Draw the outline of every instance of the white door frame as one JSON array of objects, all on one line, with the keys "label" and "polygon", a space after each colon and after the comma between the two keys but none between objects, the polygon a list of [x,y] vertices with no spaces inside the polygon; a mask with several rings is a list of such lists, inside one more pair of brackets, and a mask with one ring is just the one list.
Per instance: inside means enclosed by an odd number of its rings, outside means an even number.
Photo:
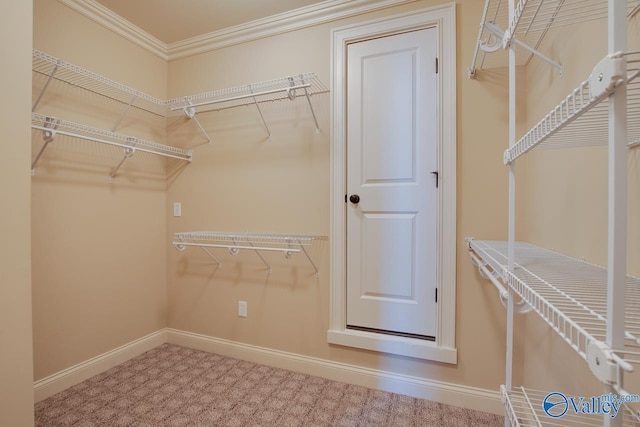
[{"label": "white door frame", "polygon": [[[455,346],[456,222],[456,47],[455,3],[448,3],[332,30],[331,83],[331,216],[330,233],[331,237],[330,327],[327,336],[330,343],[449,363],[457,363],[457,352]],[[344,198],[346,193],[346,131],[345,127],[346,101],[346,50],[349,43],[431,26],[438,28],[439,75],[438,90],[438,109],[441,113],[438,122],[438,134],[440,175],[438,245],[437,277],[438,295],[438,321],[436,342],[346,329],[346,211]]]}]

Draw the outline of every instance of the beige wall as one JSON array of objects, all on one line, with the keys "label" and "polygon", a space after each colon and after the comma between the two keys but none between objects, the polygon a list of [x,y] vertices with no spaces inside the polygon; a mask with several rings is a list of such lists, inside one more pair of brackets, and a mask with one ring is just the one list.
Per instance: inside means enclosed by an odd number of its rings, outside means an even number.
[{"label": "beige wall", "polygon": [[[507,94],[504,80],[491,74],[478,81],[470,81],[465,74],[474,49],[483,2],[473,0],[457,2],[458,217],[457,328],[458,365],[448,365],[330,345],[325,341],[329,323],[329,243],[318,241],[311,251],[321,267],[319,280],[302,257],[287,262],[273,255],[274,269],[270,276],[253,253],[232,256],[217,250],[224,267],[216,269],[204,252],[193,249],[168,252],[168,327],[274,349],[426,378],[496,390],[504,380],[504,312],[493,287],[479,276],[470,263],[463,237],[506,238],[506,173],[501,160],[507,134]],[[215,140],[212,146],[205,145],[191,124],[179,119],[169,119],[168,141],[194,149],[194,162],[170,184],[167,194],[167,213],[175,201],[183,203],[182,218],[168,218],[168,233],[197,230],[329,234],[330,133],[328,93],[313,99],[323,132],[318,136],[313,134],[313,123],[303,100],[266,105],[265,116],[272,127],[273,141],[265,141],[266,135],[254,108],[203,114],[200,118]],[[443,3],[439,1],[420,1],[406,5],[259,40],[169,62],[169,97],[173,97],[311,71],[328,86],[330,79],[330,31],[334,27]],[[237,317],[237,300],[248,301],[248,318]]]},{"label": "beige wall", "polygon": [[[165,166],[171,166],[153,156],[137,153],[126,162],[112,184],[106,179],[122,156],[122,150],[59,135],[45,152],[32,180],[33,318],[35,380],[40,379],[156,331],[166,326],[166,261]],[[55,1],[36,0],[34,4],[34,47],[47,53],[162,99],[166,99],[167,63]],[[104,129],[111,129],[119,115],[122,105],[91,93],[54,81],[36,111]],[[166,123],[163,117],[132,111],[117,130],[123,133],[160,142],[165,141]],[[46,80],[43,76],[34,75],[34,98]],[[33,132],[33,148],[38,151],[43,143],[39,132]]]},{"label": "beige wall", "polygon": [[30,54],[32,38],[32,1],[11,0],[3,3],[3,12],[0,16],[0,37],[3,41],[0,50],[4,62],[0,91],[3,95],[0,107],[0,127],[3,133],[3,154],[0,158],[0,196],[3,208],[0,214],[0,297],[0,359],[0,424],[20,427],[33,425],[33,386],[30,251],[30,176],[29,120],[31,84],[30,73]]}]

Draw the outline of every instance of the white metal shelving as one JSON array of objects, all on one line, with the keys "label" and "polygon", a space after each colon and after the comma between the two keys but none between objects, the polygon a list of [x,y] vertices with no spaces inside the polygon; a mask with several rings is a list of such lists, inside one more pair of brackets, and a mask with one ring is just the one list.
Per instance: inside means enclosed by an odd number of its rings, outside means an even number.
[{"label": "white metal shelving", "polygon": [[199,247],[221,267],[221,261],[213,253],[210,249],[227,249],[230,254],[235,255],[242,250],[254,251],[271,272],[271,267],[267,260],[259,252],[282,252],[287,259],[295,254],[302,253],[307,259],[318,277],[319,271],[306,249],[320,236],[305,235],[261,234],[241,232],[199,231],[175,233],[173,244],[176,249],[181,251],[189,247]]},{"label": "white metal shelving", "polygon": [[[32,50],[32,68],[34,75],[41,75],[46,79],[32,107],[32,128],[42,132],[44,143],[32,161],[31,172],[35,175],[35,168],[49,144],[53,142],[58,134],[82,141],[88,141],[121,148],[123,152],[121,160],[112,170],[108,182],[112,182],[122,165],[137,152],[147,153],[188,162],[192,161],[192,152],[136,137],[117,133],[116,130],[131,108],[136,108],[156,116],[166,117],[166,102],[83,68],[37,50]],[[120,103],[122,111],[113,118],[113,124],[110,130],[101,129],[47,115],[41,114],[36,111],[46,95],[52,81],[62,82],[70,87],[82,89]]]},{"label": "white metal shelving", "polygon": [[524,242],[516,242],[513,272],[508,269],[508,243],[504,241],[481,241],[469,239],[469,247],[478,257],[489,264],[492,269],[500,274],[501,279],[566,341],[587,362],[597,354],[606,353],[613,366],[612,370],[597,374],[606,378],[599,378],[609,383],[615,383],[619,374],[618,367],[628,371],[633,370],[632,364],[619,355],[617,350],[632,353],[640,348],[640,279],[632,276],[627,276],[625,308],[625,327],[626,345],[624,349],[613,349],[599,345],[606,341],[607,307],[607,272],[605,268]]},{"label": "white metal shelving", "polygon": [[129,107],[139,108],[157,115],[166,116],[166,102],[157,98],[75,65],[40,51],[34,49],[32,53],[32,72],[46,76],[47,80],[33,107],[34,112],[52,80],[62,81],[72,86],[84,89],[118,101],[124,104],[124,113]]},{"label": "white metal shelving", "polygon": [[[514,387],[511,391],[507,391],[504,387],[501,387],[501,395],[506,407],[506,415],[512,426],[529,427],[539,426],[548,427],[587,426],[600,427],[603,425],[602,418],[588,414],[577,414],[570,410],[564,415],[555,419],[546,415],[542,409],[545,398],[549,393],[545,391],[531,389],[527,389],[523,387]],[[628,405],[624,404],[621,410],[625,413],[623,427],[636,427],[640,421],[638,414],[633,411]]]},{"label": "white metal shelving", "polygon": [[131,157],[137,152],[142,152],[184,161],[191,162],[193,153],[190,151],[138,138],[96,128],[32,112],[32,129],[41,131],[44,140],[44,144],[32,162],[32,174],[36,173],[35,168],[45,150],[57,135],[63,135],[85,141],[89,141],[118,147],[123,149],[123,157],[119,164],[114,168],[109,178],[112,181],[119,169],[127,159]]},{"label": "white metal shelving", "polygon": [[[166,100],[162,100],[40,51],[33,49],[32,54],[32,67],[33,73],[45,79],[33,105],[32,127],[43,132],[45,143],[32,162],[32,173],[49,143],[59,134],[95,142],[118,146],[124,149],[124,156],[110,176],[111,181],[121,165],[137,151],[160,155],[190,162],[192,157],[191,151],[183,150],[134,137],[115,133],[118,127],[131,108],[136,108],[160,117],[167,117],[174,113],[182,113],[195,122],[203,136],[211,143],[211,139],[206,130],[197,119],[197,114],[249,105],[255,105],[271,140],[271,133],[261,109],[260,103],[284,100],[293,100],[297,97],[305,98],[316,126],[316,133],[320,132],[318,120],[310,98],[314,95],[329,91],[313,72],[245,85]],[[35,113],[47,93],[52,81],[62,82],[71,87],[82,89],[120,103],[122,107],[110,130],[103,130]]]},{"label": "white metal shelving", "polygon": [[[561,64],[538,51],[542,41],[549,30],[553,28],[606,18],[608,6],[607,0],[517,0],[514,9],[514,18],[510,19],[508,11],[508,0],[486,0],[481,21],[473,59],[468,74],[473,77],[477,71],[508,66],[508,58],[505,49],[512,43],[517,44],[516,65],[525,65],[533,56],[537,56],[551,64],[561,72],[562,68]],[[626,2],[628,17],[636,14],[640,8],[639,0],[621,0]]]},{"label": "white metal shelving", "polygon": [[626,83],[628,120],[627,121],[627,143],[629,147],[637,146],[640,139],[640,73],[640,52],[631,52],[605,57],[588,78],[584,81],[540,121],[527,132],[516,144],[505,151],[504,158],[505,163],[511,163],[520,156],[536,148],[545,149],[578,147],[604,145],[608,144],[608,97],[624,80],[620,75],[613,72],[615,68],[613,64],[624,59],[628,68]]},{"label": "white metal shelving", "polygon": [[172,99],[167,101],[168,108],[173,112],[181,112],[187,117],[195,121],[205,139],[211,143],[211,139],[198,120],[197,115],[205,112],[216,111],[243,106],[255,106],[270,139],[271,133],[260,106],[261,103],[285,100],[293,100],[297,97],[305,97],[315,124],[316,133],[321,133],[317,117],[311,101],[311,96],[328,92],[327,88],[317,77],[313,72],[303,74],[224,89],[206,92]]},{"label": "white metal shelving", "polygon": [[[547,393],[514,386],[512,376],[514,324],[514,313],[526,312],[522,307],[529,307],[536,313],[586,361],[595,377],[604,384],[604,393],[629,394],[624,388],[624,376],[640,368],[640,279],[626,275],[627,169],[626,147],[640,146],[640,52],[627,52],[626,21],[637,13],[640,8],[638,0],[486,0],[476,50],[469,73],[472,78],[477,70],[495,64],[509,67],[509,147],[504,154],[504,162],[509,166],[509,211],[508,240],[504,242],[468,239],[472,261],[478,266],[483,277],[489,278],[498,289],[507,309],[507,356],[505,385],[501,387],[506,409],[506,426],[575,425],[640,426],[640,414],[637,406],[627,405],[624,416],[613,419],[571,414],[556,419],[544,413],[543,402]],[[515,163],[519,157],[536,148],[563,148],[608,144],[608,268],[604,268],[539,247],[515,241],[515,198],[516,192]],[[560,64],[538,51],[543,39],[552,28],[605,18],[608,23],[608,55],[596,65],[589,77],[517,142],[515,133],[516,123],[516,66],[524,64],[534,55],[562,71]],[[494,53],[503,50],[508,53],[508,62],[491,62]]]}]

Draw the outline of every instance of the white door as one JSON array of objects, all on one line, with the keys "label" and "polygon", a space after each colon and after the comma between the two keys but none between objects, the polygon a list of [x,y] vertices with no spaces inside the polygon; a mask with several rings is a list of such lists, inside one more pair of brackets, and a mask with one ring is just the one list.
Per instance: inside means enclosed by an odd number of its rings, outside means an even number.
[{"label": "white door", "polygon": [[347,262],[347,327],[433,339],[437,324],[436,280],[438,135],[437,124],[437,31],[434,27],[349,44],[347,51],[347,224],[346,228]]}]

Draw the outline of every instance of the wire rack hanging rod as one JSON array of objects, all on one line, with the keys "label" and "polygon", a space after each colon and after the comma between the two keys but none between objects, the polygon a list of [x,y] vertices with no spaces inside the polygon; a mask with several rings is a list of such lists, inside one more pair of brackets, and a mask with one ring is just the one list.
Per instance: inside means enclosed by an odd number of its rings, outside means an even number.
[{"label": "wire rack hanging rod", "polygon": [[[215,100],[200,102],[201,103],[188,104],[186,107],[195,108],[202,106],[211,105],[239,100],[253,98],[276,93],[283,92],[289,92],[293,90],[308,88],[312,86],[309,84],[302,84],[280,89],[276,89],[264,91],[231,97]],[[185,107],[172,107],[171,110],[174,111],[181,110]]]},{"label": "wire rack hanging rod", "polygon": [[299,253],[300,249],[293,248],[273,247],[265,247],[246,245],[237,245],[232,243],[228,244],[201,243],[184,242],[174,242],[174,246],[178,247],[185,246],[207,247],[220,248],[235,249],[252,250],[269,251],[291,253]]}]

